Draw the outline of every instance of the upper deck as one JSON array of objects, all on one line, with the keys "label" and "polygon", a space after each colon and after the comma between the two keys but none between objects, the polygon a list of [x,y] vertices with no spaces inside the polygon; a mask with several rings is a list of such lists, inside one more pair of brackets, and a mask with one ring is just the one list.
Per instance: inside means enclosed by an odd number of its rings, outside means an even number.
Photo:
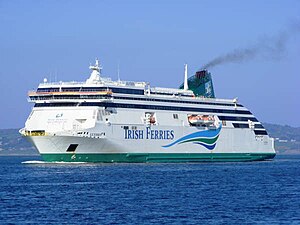
[{"label": "upper deck", "polygon": [[99,64],[98,60],[96,60],[96,64],[89,67],[92,71],[89,79],[84,82],[78,82],[74,81],[68,82],[47,82],[46,78],[42,84],[41,82],[36,90],[28,91],[29,101],[31,102],[52,101],[56,102],[56,101],[85,100],[93,100],[97,99],[102,101],[105,100],[111,100],[114,98],[122,98],[119,96],[127,96],[127,100],[131,97],[135,100],[146,100],[157,99],[162,101],[188,103],[198,101],[214,104],[223,103],[232,105],[235,104],[233,99],[224,99],[208,98],[204,96],[195,96],[194,92],[186,87],[183,89],[153,87],[147,82],[121,81],[122,80],[114,81],[109,78],[103,77],[101,75],[101,70],[102,68]]}]

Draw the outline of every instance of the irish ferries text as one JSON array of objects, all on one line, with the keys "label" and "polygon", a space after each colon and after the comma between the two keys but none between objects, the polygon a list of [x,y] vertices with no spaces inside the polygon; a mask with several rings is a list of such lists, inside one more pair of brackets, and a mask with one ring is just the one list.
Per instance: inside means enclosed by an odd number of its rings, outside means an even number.
[{"label": "irish ferries text", "polygon": [[138,130],[124,129],[124,138],[127,139],[154,139],[169,140],[173,140],[174,138],[174,130],[153,130],[149,127],[147,127],[146,130]]}]

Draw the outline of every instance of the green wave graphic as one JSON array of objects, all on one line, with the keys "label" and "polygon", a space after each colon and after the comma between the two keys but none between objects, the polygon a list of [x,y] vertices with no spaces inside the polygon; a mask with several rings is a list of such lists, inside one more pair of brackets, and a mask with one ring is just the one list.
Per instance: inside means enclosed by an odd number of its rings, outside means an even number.
[{"label": "green wave graphic", "polygon": [[215,144],[218,139],[219,135],[215,136],[217,137],[211,138],[207,138],[203,137],[191,139],[184,141],[180,142],[179,144],[181,144],[191,142],[200,142],[210,145]]}]

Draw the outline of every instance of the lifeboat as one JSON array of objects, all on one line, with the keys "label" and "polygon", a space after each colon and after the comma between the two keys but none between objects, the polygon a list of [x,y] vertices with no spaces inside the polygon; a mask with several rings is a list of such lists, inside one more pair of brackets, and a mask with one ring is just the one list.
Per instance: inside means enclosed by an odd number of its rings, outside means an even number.
[{"label": "lifeboat", "polygon": [[214,124],[216,120],[215,120],[214,116],[208,115],[196,115],[192,114],[194,115],[189,115],[188,118],[189,123],[193,125],[210,125]]}]

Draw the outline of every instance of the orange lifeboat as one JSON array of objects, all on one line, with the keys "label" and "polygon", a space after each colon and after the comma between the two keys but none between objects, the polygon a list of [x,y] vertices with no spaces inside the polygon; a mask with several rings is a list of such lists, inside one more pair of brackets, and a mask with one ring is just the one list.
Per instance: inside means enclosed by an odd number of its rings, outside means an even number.
[{"label": "orange lifeboat", "polygon": [[214,116],[208,115],[199,115],[191,114],[193,115],[189,115],[188,118],[189,123],[193,125],[210,125],[215,123],[215,119]]}]

